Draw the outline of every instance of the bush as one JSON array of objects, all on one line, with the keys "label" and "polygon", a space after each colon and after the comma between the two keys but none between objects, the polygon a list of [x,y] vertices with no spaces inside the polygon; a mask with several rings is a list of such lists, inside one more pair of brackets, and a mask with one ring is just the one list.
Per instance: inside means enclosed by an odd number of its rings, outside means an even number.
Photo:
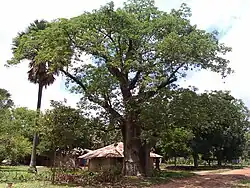
[{"label": "bush", "polygon": [[62,172],[57,171],[55,175],[55,183],[60,184],[68,184],[85,185],[92,185],[97,183],[96,180],[96,173],[84,172],[77,172],[79,173],[73,172]]},{"label": "bush", "polygon": [[121,172],[121,168],[119,167],[113,167],[115,168],[108,169],[101,172],[96,176],[96,180],[99,182],[103,183],[105,182],[109,182],[113,183],[119,181],[122,177]]},{"label": "bush", "polygon": [[92,172],[88,172],[80,170],[72,170],[74,171],[63,169],[56,169],[55,174],[54,183],[61,184],[66,184],[85,185],[96,185],[102,183],[114,183],[120,180],[121,180],[122,177],[120,168],[116,167],[114,168],[105,170],[98,173]]}]

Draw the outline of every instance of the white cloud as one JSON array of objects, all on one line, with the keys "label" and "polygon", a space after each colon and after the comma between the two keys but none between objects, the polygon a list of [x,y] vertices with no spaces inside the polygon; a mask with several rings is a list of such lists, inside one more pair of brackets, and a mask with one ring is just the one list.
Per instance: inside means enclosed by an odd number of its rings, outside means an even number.
[{"label": "white cloud", "polygon": [[[225,56],[226,58],[230,60],[230,66],[235,70],[234,74],[230,75],[224,80],[221,79],[220,75],[206,71],[202,71],[194,74],[191,79],[182,82],[183,86],[193,85],[199,88],[201,90],[199,91],[221,89],[230,90],[235,97],[243,99],[246,104],[250,107],[249,99],[248,94],[249,96],[250,91],[249,87],[247,87],[250,80],[248,76],[248,72],[250,65],[248,62],[248,46],[250,43],[250,38],[249,34],[250,30],[250,22],[249,24],[250,13],[248,13],[247,8],[250,4],[250,1],[243,0],[237,1],[212,1],[210,0],[211,4],[206,1],[202,1],[204,5],[198,3],[193,5],[193,10],[194,14],[193,22],[196,22],[200,27],[206,28],[213,25],[222,30],[227,27],[231,24],[231,28],[224,36],[220,41],[233,48],[233,51]],[[217,6],[214,5],[217,3]],[[236,18],[238,19],[231,19]]]},{"label": "white cloud", "polygon": [[[250,44],[249,29],[250,23],[248,22],[250,15],[247,11],[250,4],[250,0],[201,0],[174,0],[170,1],[160,0],[156,0],[156,4],[163,10],[168,10],[171,8],[178,8],[182,2],[186,2],[191,6],[193,14],[192,23],[196,24],[201,28],[206,29],[212,26],[222,31],[226,28],[232,27],[228,33],[224,36],[223,41],[233,48],[233,52],[227,55],[227,58],[231,60],[231,66],[237,73],[227,77],[225,85],[218,75],[205,71],[196,73],[186,82],[182,81],[183,85],[194,85],[202,90],[219,89],[230,89],[234,95],[247,101],[247,96],[250,91],[247,86],[250,79],[247,77],[249,68],[248,57],[248,45]],[[16,0],[10,0],[1,3],[0,10],[0,21],[1,25],[0,32],[0,88],[8,89],[13,96],[15,103],[20,106],[26,106],[32,109],[36,108],[37,86],[27,81],[27,66],[24,64],[16,68],[7,69],[2,66],[12,56],[10,51],[12,38],[20,31],[24,29],[28,24],[36,19],[45,19],[49,20],[61,17],[70,17],[78,15],[85,10],[91,10],[110,1],[108,0],[98,0],[92,1],[74,0],[70,1],[62,0],[45,0],[41,1],[24,0],[20,1]],[[59,100],[68,99],[68,103],[73,105],[78,101],[79,97],[68,92],[62,88],[62,79],[60,76],[55,83],[44,92],[43,101],[43,109],[48,108],[50,99]],[[121,5],[122,0],[114,0],[115,4]]]}]

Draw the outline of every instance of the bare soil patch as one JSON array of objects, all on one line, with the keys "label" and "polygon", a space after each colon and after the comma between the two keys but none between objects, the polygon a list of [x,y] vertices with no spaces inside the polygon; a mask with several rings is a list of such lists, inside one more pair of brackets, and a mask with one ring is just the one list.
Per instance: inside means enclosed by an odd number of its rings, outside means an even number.
[{"label": "bare soil patch", "polygon": [[239,185],[239,182],[245,181],[249,181],[250,183],[250,168],[245,168],[243,169],[231,170],[223,172],[214,171],[214,172],[209,171],[205,171],[208,173],[202,173],[198,175],[188,178],[173,180],[171,182],[164,184],[151,187],[153,188],[204,188],[228,188],[233,187],[231,188],[240,187],[247,187],[249,186]]}]

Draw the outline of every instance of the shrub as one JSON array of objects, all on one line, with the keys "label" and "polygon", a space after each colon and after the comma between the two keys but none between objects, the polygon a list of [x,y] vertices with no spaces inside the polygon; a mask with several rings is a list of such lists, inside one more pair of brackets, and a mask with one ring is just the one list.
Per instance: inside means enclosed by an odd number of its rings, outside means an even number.
[{"label": "shrub", "polygon": [[113,183],[119,181],[122,177],[121,172],[121,168],[117,166],[118,167],[116,167],[102,171],[101,172],[97,174],[96,179],[99,182],[109,182]]}]

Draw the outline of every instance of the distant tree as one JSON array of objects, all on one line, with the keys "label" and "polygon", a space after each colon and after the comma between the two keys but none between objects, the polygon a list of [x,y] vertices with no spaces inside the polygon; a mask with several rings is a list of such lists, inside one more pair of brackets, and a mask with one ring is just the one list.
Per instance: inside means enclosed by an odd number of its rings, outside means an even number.
[{"label": "distant tree", "polygon": [[177,126],[185,127],[192,131],[194,137],[189,144],[193,154],[195,167],[198,167],[198,154],[202,154],[204,159],[209,160],[209,158],[216,158],[220,166],[222,161],[231,160],[237,158],[242,155],[245,141],[244,135],[249,125],[249,111],[241,101],[236,99],[227,92],[215,91],[208,93],[197,94],[196,92],[189,90],[180,90],[179,94],[175,95],[171,101],[169,107],[172,112],[171,121]]},{"label": "distant tree", "polygon": [[242,156],[246,140],[245,139],[245,133],[249,128],[249,111],[241,100],[236,99],[227,92],[216,91],[209,94],[211,108],[211,113],[214,113],[213,117],[213,121],[214,127],[211,132],[210,141],[212,143],[213,151],[214,156],[216,157],[219,165],[221,165],[222,161],[230,161],[233,159],[237,159]]},{"label": "distant tree", "polygon": [[25,108],[14,108],[12,99],[9,97],[11,96],[5,89],[0,89],[0,129],[0,162],[4,159],[8,159],[12,161],[13,164],[17,162],[28,154],[31,150],[31,143],[29,139],[32,133],[32,127],[34,127],[34,120],[36,113],[32,111]]},{"label": "distant tree", "polygon": [[13,129],[18,132],[23,136],[28,139],[32,142],[33,138],[33,134],[36,130],[37,132],[37,127],[35,126],[36,112],[37,111],[26,109],[28,108],[23,107],[19,107],[11,110],[11,115],[12,117],[11,122],[13,125]]},{"label": "distant tree", "polygon": [[245,142],[246,140],[244,147],[243,154],[242,158],[244,159],[242,160],[249,161],[250,157],[250,134],[248,129],[245,134]]},{"label": "distant tree", "polygon": [[7,90],[0,88],[0,109],[4,109],[12,107],[14,104],[13,100],[11,99],[11,95]]},{"label": "distant tree", "polygon": [[177,160],[176,162],[177,157],[186,157],[190,155],[191,153],[191,149],[189,146],[190,141],[194,138],[193,137],[192,131],[188,130],[183,127],[179,127],[181,128],[174,128],[170,129],[166,132],[162,134],[161,133],[161,138],[157,144],[163,154],[164,154],[165,158],[174,158],[175,160],[175,167],[176,165]]},{"label": "distant tree", "polygon": [[86,148],[90,145],[89,141],[91,136],[88,126],[90,123],[88,119],[83,117],[82,113],[79,109],[75,109],[61,102],[53,101],[51,103],[52,109],[46,111],[42,118],[41,123],[41,142],[39,146],[40,152],[45,152],[49,153],[50,157],[53,157],[55,152],[67,152],[71,150],[76,147]]}]

